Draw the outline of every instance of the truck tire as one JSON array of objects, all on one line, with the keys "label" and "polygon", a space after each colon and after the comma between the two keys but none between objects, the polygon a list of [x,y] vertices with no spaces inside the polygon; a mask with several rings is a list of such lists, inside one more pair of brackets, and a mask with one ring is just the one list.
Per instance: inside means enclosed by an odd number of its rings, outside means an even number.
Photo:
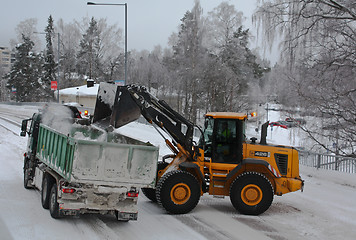
[{"label": "truck tire", "polygon": [[52,186],[50,194],[49,205],[49,209],[51,217],[56,219],[60,218],[59,205],[57,199],[57,185],[55,182]]},{"label": "truck tire", "polygon": [[180,170],[175,170],[168,173],[162,176],[157,185],[156,190],[156,194],[157,202],[168,212],[174,214],[184,214],[189,212],[195,208],[200,198],[201,188],[199,183],[195,176],[188,172]]},{"label": "truck tire", "polygon": [[[147,198],[153,202],[157,202],[156,193],[156,189],[152,188],[143,188],[141,189],[143,193]],[[158,162],[157,167],[157,172],[156,177],[158,176],[158,172],[161,170],[162,170],[167,167],[168,163],[164,162]]]},{"label": "truck tire", "polygon": [[24,187],[25,189],[29,189],[34,188],[29,184],[30,182],[30,178],[31,170],[29,166],[29,160],[25,160],[24,167]]},{"label": "truck tire", "polygon": [[48,174],[45,174],[42,181],[41,199],[42,206],[44,209],[48,209],[49,207],[49,202],[51,190],[53,184],[53,180],[51,178]]},{"label": "truck tire", "polygon": [[230,190],[230,199],[232,204],[236,210],[243,214],[250,215],[258,215],[263,213],[269,208],[272,203],[274,194],[273,186],[267,177],[262,174],[255,172],[246,172],[237,177],[231,185]]}]

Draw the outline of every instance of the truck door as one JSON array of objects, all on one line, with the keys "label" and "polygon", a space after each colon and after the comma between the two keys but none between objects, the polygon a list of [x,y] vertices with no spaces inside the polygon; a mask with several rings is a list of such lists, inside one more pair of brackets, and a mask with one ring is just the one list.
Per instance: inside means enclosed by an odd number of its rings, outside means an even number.
[{"label": "truck door", "polygon": [[34,154],[36,153],[37,147],[38,137],[39,131],[39,127],[41,120],[41,115],[36,113],[34,113],[32,119],[31,124],[29,132],[29,142],[30,140],[29,149]]}]

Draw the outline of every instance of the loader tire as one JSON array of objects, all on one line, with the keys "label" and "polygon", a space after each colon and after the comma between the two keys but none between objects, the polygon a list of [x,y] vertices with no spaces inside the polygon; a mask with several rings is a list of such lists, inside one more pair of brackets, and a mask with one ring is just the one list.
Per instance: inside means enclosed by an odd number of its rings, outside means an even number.
[{"label": "loader tire", "polygon": [[157,185],[156,191],[156,195],[157,201],[167,212],[174,214],[184,214],[189,212],[195,208],[200,198],[201,188],[199,183],[195,176],[188,172],[179,170],[168,172],[168,173],[162,176]]},{"label": "loader tire", "polygon": [[30,182],[30,178],[31,170],[29,166],[29,160],[27,160],[26,162],[25,160],[24,169],[24,187],[25,189],[29,189],[34,188],[29,184]]},{"label": "loader tire", "polygon": [[[152,188],[143,188],[141,189],[143,193],[147,198],[153,202],[157,202],[156,193],[156,189]],[[158,176],[158,172],[161,170],[162,170],[167,167],[168,163],[164,162],[158,162],[157,168],[157,172],[156,177]],[[157,180],[158,182],[158,177]]]},{"label": "loader tire", "polygon": [[267,210],[270,206],[272,204],[274,193],[273,187],[270,181],[262,174],[255,172],[246,172],[237,177],[231,185],[230,190],[230,199],[232,204],[236,210],[243,214],[250,215],[257,215],[261,214]]},{"label": "loader tire", "polygon": [[52,186],[50,194],[49,205],[49,209],[51,217],[56,219],[60,218],[59,203],[58,205],[57,196],[57,185],[55,182]]},{"label": "loader tire", "polygon": [[48,174],[45,174],[42,181],[41,199],[42,206],[44,209],[48,209],[49,208],[50,196],[51,190],[53,183],[53,182],[51,178]]}]

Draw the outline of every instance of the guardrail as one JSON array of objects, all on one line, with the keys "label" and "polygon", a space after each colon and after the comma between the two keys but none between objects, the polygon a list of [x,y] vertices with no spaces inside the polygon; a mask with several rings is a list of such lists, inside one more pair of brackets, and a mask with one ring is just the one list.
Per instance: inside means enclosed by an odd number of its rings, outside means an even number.
[{"label": "guardrail", "polygon": [[299,160],[300,164],[312,167],[338,171],[350,173],[356,173],[356,158],[339,156],[328,154],[322,154],[306,151],[299,151]]}]

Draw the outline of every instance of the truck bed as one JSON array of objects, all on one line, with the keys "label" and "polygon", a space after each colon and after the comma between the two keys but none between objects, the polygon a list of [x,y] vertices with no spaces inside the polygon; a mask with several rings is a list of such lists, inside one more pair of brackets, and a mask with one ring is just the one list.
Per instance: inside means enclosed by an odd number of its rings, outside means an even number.
[{"label": "truck bed", "polygon": [[71,132],[67,135],[59,132],[41,123],[40,127],[37,148],[37,158],[55,171],[69,182],[77,182],[100,185],[115,186],[126,183],[132,186],[143,187],[154,187],[156,176],[158,153],[158,147],[113,132],[109,133],[99,130],[91,126],[83,126],[79,125],[72,128]]}]

